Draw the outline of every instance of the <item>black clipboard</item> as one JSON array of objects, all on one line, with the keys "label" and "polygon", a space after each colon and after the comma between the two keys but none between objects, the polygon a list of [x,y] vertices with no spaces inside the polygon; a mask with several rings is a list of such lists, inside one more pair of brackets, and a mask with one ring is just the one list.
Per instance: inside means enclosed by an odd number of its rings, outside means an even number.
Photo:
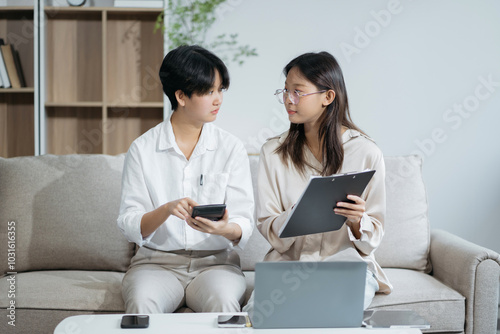
[{"label": "black clipboard", "polygon": [[352,195],[361,196],[376,170],[366,170],[362,172],[358,172],[334,175],[325,177],[312,177],[297,203],[290,213],[287,219],[279,231],[279,237],[284,238],[333,231],[340,229],[346,221],[346,217],[335,214],[333,210],[337,202],[353,202],[347,199],[347,195]]}]

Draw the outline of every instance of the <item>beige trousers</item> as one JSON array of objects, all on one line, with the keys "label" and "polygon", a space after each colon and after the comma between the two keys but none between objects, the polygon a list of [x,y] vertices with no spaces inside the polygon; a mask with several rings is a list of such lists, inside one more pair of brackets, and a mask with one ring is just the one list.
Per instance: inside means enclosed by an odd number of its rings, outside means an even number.
[{"label": "beige trousers", "polygon": [[141,247],[132,259],[130,267],[122,281],[122,292],[126,308],[126,313],[170,313],[185,305],[196,312],[239,312],[244,299],[246,284],[240,266],[239,256],[234,250],[202,251],[177,251],[167,252]]}]

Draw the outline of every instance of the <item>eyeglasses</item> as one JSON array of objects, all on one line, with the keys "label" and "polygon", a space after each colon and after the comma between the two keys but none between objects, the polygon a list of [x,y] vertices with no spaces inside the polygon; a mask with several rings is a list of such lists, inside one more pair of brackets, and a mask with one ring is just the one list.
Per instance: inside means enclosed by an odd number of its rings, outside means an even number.
[{"label": "eyeglasses", "polygon": [[290,92],[289,90],[285,89],[278,89],[274,94],[279,102],[282,104],[286,103],[285,102],[287,97],[289,98],[291,103],[295,105],[299,103],[300,97],[326,92],[328,90],[323,90],[315,92],[304,94],[299,94],[299,92],[295,90]]}]

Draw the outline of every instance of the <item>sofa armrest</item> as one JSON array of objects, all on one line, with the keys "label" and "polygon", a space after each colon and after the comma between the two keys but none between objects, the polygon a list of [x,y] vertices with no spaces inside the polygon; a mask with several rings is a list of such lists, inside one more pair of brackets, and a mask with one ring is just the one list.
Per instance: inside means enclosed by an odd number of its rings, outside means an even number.
[{"label": "sofa armrest", "polygon": [[492,333],[496,331],[500,268],[500,255],[495,252],[467,241],[446,231],[440,230],[431,230],[431,238],[430,257],[433,268],[432,276],[463,295],[466,299],[466,317],[465,334]]}]

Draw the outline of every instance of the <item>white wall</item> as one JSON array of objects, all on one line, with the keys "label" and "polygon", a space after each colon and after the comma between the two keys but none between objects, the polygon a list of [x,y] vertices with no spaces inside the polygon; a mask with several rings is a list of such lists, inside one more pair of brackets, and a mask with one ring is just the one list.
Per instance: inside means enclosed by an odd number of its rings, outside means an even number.
[{"label": "white wall", "polygon": [[445,229],[469,240],[500,252],[500,216],[497,210],[500,205],[500,71],[500,1],[444,0],[437,1],[385,0],[342,1],[322,0],[309,1],[287,0],[230,0],[219,10],[219,19],[211,32],[215,35],[223,32],[238,33],[241,42],[257,47],[259,56],[248,60],[244,66],[230,65],[231,84],[216,124],[241,137],[250,152],[257,152],[267,137],[285,130],[289,124],[285,111],[274,99],[273,90],[283,87],[284,78],[281,71],[289,60],[305,52],[326,50],[336,56],[344,72],[354,121],[376,140],[385,155],[404,155],[418,153],[424,157],[424,174],[430,205],[430,219],[432,227]]}]

